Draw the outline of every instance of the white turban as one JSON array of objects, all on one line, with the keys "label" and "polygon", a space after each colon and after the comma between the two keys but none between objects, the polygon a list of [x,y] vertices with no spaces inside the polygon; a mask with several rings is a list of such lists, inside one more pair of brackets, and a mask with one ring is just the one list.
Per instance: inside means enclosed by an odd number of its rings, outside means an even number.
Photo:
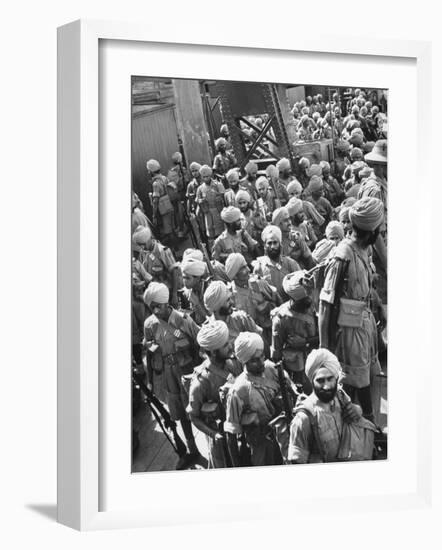
[{"label": "white turban", "polygon": [[262,232],[261,236],[262,240],[264,243],[269,239],[275,239],[279,241],[281,244],[282,240],[282,233],[279,227],[278,227],[274,225],[267,225]]},{"label": "white turban", "polygon": [[250,332],[241,332],[237,337],[234,344],[234,350],[236,358],[238,359],[240,363],[245,364],[254,356],[257,351],[264,351],[264,343],[262,338],[259,334]]},{"label": "white turban", "polygon": [[260,176],[257,180],[255,184],[255,185],[257,189],[261,186],[264,185],[268,190],[269,186],[269,182],[268,179],[264,176]]},{"label": "white turban", "polygon": [[288,159],[286,158],[282,158],[277,162],[276,166],[281,173],[284,170],[290,169],[290,163]]},{"label": "white turban", "polygon": [[319,164],[321,167],[323,171],[325,167],[327,169],[330,170],[330,166],[329,162],[325,161],[326,160],[321,160]]},{"label": "white turban", "polygon": [[182,160],[182,156],[180,152],[174,152],[172,156],[172,161],[181,163],[183,159]]},{"label": "white turban", "polygon": [[310,167],[310,162],[308,158],[304,157],[302,157],[299,161],[298,165],[307,169]]},{"label": "white turban", "polygon": [[224,208],[221,212],[221,219],[226,223],[232,223],[239,220],[241,216],[241,212],[237,207],[231,206],[229,206]]},{"label": "white turban", "polygon": [[383,222],[384,216],[384,209],[382,201],[374,197],[363,197],[352,205],[350,209],[349,216],[351,223],[359,229],[370,231],[374,231]]},{"label": "white turban", "polygon": [[202,261],[191,258],[186,258],[181,264],[181,269],[183,273],[193,276],[200,277],[205,273],[206,269],[206,262]]},{"label": "white turban", "polygon": [[239,180],[239,174],[238,169],[232,168],[226,173],[226,177],[229,183],[240,181]]},{"label": "white turban", "polygon": [[311,351],[306,360],[305,368],[305,372],[311,383],[313,383],[316,373],[321,367],[326,367],[338,380],[341,373],[341,366],[336,356],[326,348],[319,348]]},{"label": "white turban", "polygon": [[322,167],[318,164],[312,164],[308,170],[308,172],[307,172],[310,177],[315,176],[322,176]]},{"label": "white turban", "polygon": [[345,238],[344,237],[344,229],[342,224],[338,221],[331,221],[326,227],[325,233],[327,239],[333,238],[333,237],[341,239]]},{"label": "white turban", "polygon": [[237,193],[235,197],[235,199],[237,203],[241,200],[245,200],[250,203],[252,199],[251,199],[250,195],[246,190],[242,189],[240,189]]},{"label": "white turban", "polygon": [[158,161],[154,159],[151,159],[147,161],[146,166],[147,170],[153,173],[158,171],[161,169],[160,165]]},{"label": "white turban", "polygon": [[298,301],[306,297],[307,293],[306,289],[303,285],[302,281],[305,275],[305,270],[300,270],[289,274],[284,277],[282,285],[284,290],[288,296],[294,300],[294,301]]},{"label": "white turban", "polygon": [[314,251],[312,252],[312,256],[314,260],[320,263],[324,260],[335,247],[335,243],[332,241],[325,238],[318,242],[315,247]]},{"label": "white turban", "polygon": [[233,280],[241,268],[247,265],[246,261],[243,255],[239,253],[231,253],[227,258],[225,264],[226,273],[231,280]]},{"label": "white turban", "polygon": [[216,140],[215,141],[215,148],[217,149],[222,145],[226,146],[227,144],[226,139],[222,137],[221,137]]},{"label": "white turban", "polygon": [[266,169],[266,173],[267,177],[272,178],[276,178],[279,176],[279,172],[276,166],[272,165],[269,165]]},{"label": "white turban", "polygon": [[217,350],[223,347],[228,342],[229,336],[229,330],[226,323],[220,320],[209,320],[208,322],[203,324],[197,335],[197,341],[200,347],[203,349],[211,351]]},{"label": "white turban", "polygon": [[293,193],[301,194],[302,192],[302,186],[299,181],[295,180],[292,180],[287,186],[287,191],[289,195]]},{"label": "white turban", "polygon": [[320,191],[323,189],[323,181],[321,177],[317,175],[314,175],[310,178],[308,186],[306,190],[306,193],[312,193]]},{"label": "white turban", "polygon": [[211,167],[207,165],[202,165],[199,171],[201,176],[211,176],[213,172]]},{"label": "white turban", "polygon": [[284,207],[280,207],[275,210],[274,211],[272,215],[272,224],[279,227],[281,221],[282,221],[283,217],[289,216],[288,208]]},{"label": "white turban", "polygon": [[189,167],[190,170],[197,170],[199,171],[201,167],[201,165],[200,164],[196,162],[192,162]]},{"label": "white turban", "polygon": [[209,284],[206,290],[203,297],[204,304],[207,310],[208,310],[212,313],[218,311],[227,301],[230,296],[230,292],[224,282],[220,281],[214,281]]},{"label": "white turban", "polygon": [[294,216],[295,215],[303,210],[303,202],[300,198],[292,197],[289,201],[286,206],[286,208],[290,216]]},{"label": "white turban", "polygon": [[191,258],[196,260],[203,261],[204,260],[204,256],[202,251],[197,249],[189,248],[183,252],[183,257],[182,255],[183,262],[185,259],[189,259]]},{"label": "white turban", "polygon": [[251,161],[250,161],[246,164],[245,169],[245,171],[249,174],[256,174],[258,170],[258,166],[255,162]]},{"label": "white turban", "polygon": [[143,300],[149,307],[153,301],[160,304],[167,304],[169,300],[169,289],[165,284],[156,282],[151,282],[144,293]]},{"label": "white turban", "polygon": [[137,245],[146,244],[151,241],[152,237],[152,235],[151,231],[149,227],[143,226],[138,226],[135,230],[133,234],[132,239],[133,243]]}]

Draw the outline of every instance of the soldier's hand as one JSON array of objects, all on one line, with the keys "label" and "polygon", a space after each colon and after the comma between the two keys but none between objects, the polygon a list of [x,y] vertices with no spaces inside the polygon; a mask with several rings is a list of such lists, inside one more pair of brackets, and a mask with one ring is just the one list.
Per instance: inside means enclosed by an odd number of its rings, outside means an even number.
[{"label": "soldier's hand", "polygon": [[348,424],[356,422],[360,419],[362,415],[360,407],[356,405],[349,401],[343,405],[342,412],[344,422],[348,423]]},{"label": "soldier's hand", "polygon": [[222,433],[218,432],[214,435],[214,440],[217,441],[222,441],[224,439],[224,435]]}]

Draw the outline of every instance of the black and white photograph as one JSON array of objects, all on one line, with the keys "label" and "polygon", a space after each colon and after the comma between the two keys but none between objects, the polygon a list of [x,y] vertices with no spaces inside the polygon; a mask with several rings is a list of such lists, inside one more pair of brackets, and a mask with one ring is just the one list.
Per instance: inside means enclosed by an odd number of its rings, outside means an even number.
[{"label": "black and white photograph", "polygon": [[131,81],[131,194],[132,302],[132,362],[127,371],[132,380],[132,473],[303,464],[387,459],[388,424],[387,365],[388,91],[348,81],[348,86],[187,79],[133,75]]}]

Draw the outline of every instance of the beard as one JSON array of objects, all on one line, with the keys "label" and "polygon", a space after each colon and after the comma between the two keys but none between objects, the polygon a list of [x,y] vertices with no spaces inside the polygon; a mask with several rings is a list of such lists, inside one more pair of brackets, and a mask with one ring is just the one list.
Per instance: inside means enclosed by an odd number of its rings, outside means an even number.
[{"label": "beard", "polygon": [[337,385],[335,385],[335,387],[329,390],[317,389],[319,388],[314,387],[314,391],[316,395],[322,402],[327,403],[331,402],[334,398],[337,392]]},{"label": "beard", "polygon": [[280,256],[281,252],[281,247],[276,248],[278,249],[267,249],[266,252],[269,258],[274,261],[278,260]]},{"label": "beard", "polygon": [[231,314],[233,310],[232,304],[228,306],[223,306],[219,309],[219,313],[220,315],[225,317]]}]

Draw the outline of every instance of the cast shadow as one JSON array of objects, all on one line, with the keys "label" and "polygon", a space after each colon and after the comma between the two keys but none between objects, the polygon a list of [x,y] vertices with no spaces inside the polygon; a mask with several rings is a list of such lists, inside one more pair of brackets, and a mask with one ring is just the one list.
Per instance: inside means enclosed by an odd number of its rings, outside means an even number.
[{"label": "cast shadow", "polygon": [[57,521],[57,506],[54,504],[26,504],[25,507],[30,510],[31,510],[52,521]]}]

